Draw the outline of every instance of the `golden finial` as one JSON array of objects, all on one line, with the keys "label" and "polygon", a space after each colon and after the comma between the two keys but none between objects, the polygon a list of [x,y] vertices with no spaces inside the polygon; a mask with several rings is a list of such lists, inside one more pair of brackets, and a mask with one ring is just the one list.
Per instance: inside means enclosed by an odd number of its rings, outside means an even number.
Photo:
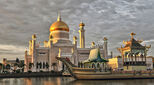
[{"label": "golden finial", "polygon": [[32,37],[32,39],[36,39],[36,34],[33,34]]},{"label": "golden finial", "polygon": [[108,40],[105,36],[104,39],[104,41],[107,41]]},{"label": "golden finial", "polygon": [[61,21],[61,15],[59,11],[58,14],[57,21]]},{"label": "golden finial", "polygon": [[85,25],[81,19],[81,21],[79,25],[80,26],[85,26]]},{"label": "golden finial", "polygon": [[91,46],[95,46],[95,42],[93,42],[92,41]]},{"label": "golden finial", "polygon": [[131,39],[132,37],[133,39],[136,34],[132,32],[130,35],[131,35]]}]

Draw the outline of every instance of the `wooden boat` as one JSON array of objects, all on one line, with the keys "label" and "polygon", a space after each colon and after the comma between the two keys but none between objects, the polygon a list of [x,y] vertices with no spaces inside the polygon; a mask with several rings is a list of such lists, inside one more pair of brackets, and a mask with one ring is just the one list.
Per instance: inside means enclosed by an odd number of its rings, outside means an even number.
[{"label": "wooden boat", "polygon": [[109,71],[105,72],[98,72],[99,69],[91,68],[81,68],[76,66],[66,59],[67,58],[56,57],[57,60],[59,60],[65,64],[69,71],[72,77],[75,77],[73,78],[83,80],[92,79],[96,79],[94,80],[101,79],[105,79],[103,80],[110,79],[145,79],[154,78],[154,75],[150,74],[151,75],[147,74],[141,75],[127,74],[111,74],[113,73]]}]

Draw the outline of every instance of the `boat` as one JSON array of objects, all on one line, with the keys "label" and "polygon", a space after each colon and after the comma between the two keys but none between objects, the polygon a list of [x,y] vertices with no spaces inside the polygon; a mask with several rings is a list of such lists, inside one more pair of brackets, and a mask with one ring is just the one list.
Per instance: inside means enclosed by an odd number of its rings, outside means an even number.
[{"label": "boat", "polygon": [[103,72],[99,72],[99,69],[93,68],[82,68],[78,67],[75,65],[71,63],[72,62],[67,59],[68,58],[57,57],[55,58],[58,60],[59,60],[65,64],[68,69],[69,73],[70,71],[71,76],[78,80],[101,80],[99,79],[104,80],[108,80],[123,79],[154,79],[154,75],[151,73],[150,72],[145,74],[142,74],[135,72],[135,74],[133,73],[112,73],[112,71]]}]

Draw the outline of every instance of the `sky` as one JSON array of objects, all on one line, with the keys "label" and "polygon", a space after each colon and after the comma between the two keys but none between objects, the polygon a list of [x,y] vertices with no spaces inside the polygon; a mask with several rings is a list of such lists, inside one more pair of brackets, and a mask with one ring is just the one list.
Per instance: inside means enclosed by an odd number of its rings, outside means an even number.
[{"label": "sky", "polygon": [[56,21],[57,15],[58,10],[61,12],[62,20],[67,23],[70,29],[70,40],[72,40],[73,36],[79,36],[78,33],[79,28],[78,26],[81,20],[85,23],[85,27],[86,33],[85,31],[86,41],[86,47],[90,47],[92,40],[97,44],[103,44],[103,37],[108,37],[108,43],[109,55],[112,50],[114,55],[121,55],[116,48],[121,47],[123,40],[130,40],[130,33],[132,32],[136,33],[135,39],[140,40],[144,40],[143,45],[152,45],[148,53],[148,55],[154,56],[154,4],[154,0],[0,0],[0,62],[2,58],[15,59],[17,58],[24,59],[24,52],[27,47],[28,49],[28,43],[31,38],[32,34],[36,34],[39,42],[43,43],[44,40],[48,40],[49,33],[49,29],[52,23]]}]

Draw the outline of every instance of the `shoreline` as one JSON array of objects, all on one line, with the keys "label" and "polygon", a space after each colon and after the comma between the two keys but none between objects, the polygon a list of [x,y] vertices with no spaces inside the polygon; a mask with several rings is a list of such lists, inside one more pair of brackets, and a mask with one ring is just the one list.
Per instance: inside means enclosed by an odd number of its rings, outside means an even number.
[{"label": "shoreline", "polygon": [[38,77],[72,77],[69,75],[62,75],[62,73],[60,72],[34,72],[30,73],[27,72],[23,73],[10,73],[0,74],[0,79],[3,78],[25,78]]},{"label": "shoreline", "polygon": [[[36,78],[43,77],[72,77],[72,76],[68,74],[64,75],[63,76],[62,72],[34,72],[30,73],[26,72],[24,73],[14,73],[0,74],[0,79],[7,78],[34,78],[38,77]],[[107,75],[104,75],[104,78],[100,79],[94,79],[97,80],[124,80],[139,79],[154,79],[154,74],[148,75],[149,74],[145,74],[139,75],[140,74],[135,75],[131,74],[128,75],[124,73],[125,74],[121,74],[120,72],[120,75],[114,74],[108,75],[108,78]],[[83,80],[85,80],[84,78]]]}]

